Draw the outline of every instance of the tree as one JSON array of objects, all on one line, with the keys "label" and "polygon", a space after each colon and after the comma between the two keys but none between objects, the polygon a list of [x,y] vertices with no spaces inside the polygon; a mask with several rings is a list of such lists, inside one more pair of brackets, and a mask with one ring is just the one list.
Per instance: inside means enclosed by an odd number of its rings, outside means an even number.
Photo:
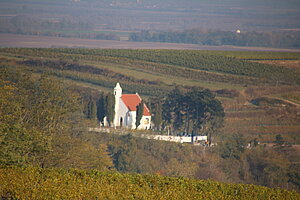
[{"label": "tree", "polygon": [[137,129],[140,124],[143,114],[144,110],[144,102],[142,101],[137,105],[136,110],[136,123],[135,121],[136,129]]},{"label": "tree", "polygon": [[182,103],[184,94],[183,93],[179,87],[177,87],[169,93],[166,97],[163,104],[163,124],[164,122],[165,126],[170,125],[175,129],[180,129],[178,128],[182,126],[182,115],[181,111],[184,106]]},{"label": "tree", "polygon": [[97,118],[100,123],[102,123],[104,118],[106,114],[105,105],[105,98],[103,93],[101,93],[99,98],[97,102]]},{"label": "tree", "polygon": [[129,135],[124,135],[119,138],[119,140],[116,140],[112,142],[108,145],[108,149],[112,157],[115,168],[119,171],[126,172],[136,172],[137,165],[136,165],[135,161],[137,150],[137,139],[132,136],[133,135],[127,134]]},{"label": "tree", "polygon": [[224,114],[224,110],[220,102],[216,99],[214,94],[208,90],[203,90],[196,88],[184,93],[180,89],[176,88],[168,94],[165,100],[163,108],[164,120],[168,123],[172,124],[173,128],[178,131],[183,131],[187,133],[191,132],[196,134],[200,134],[207,135],[211,138],[211,134],[221,127],[223,123]]},{"label": "tree", "polygon": [[245,151],[246,141],[242,134],[233,134],[229,136],[228,136],[224,139],[220,145],[219,149],[221,157],[224,158],[234,158],[238,160],[239,160],[242,154]]},{"label": "tree", "polygon": [[105,105],[105,109],[107,116],[107,120],[110,127],[113,122],[115,113],[115,98],[113,94],[109,93],[106,97]]},{"label": "tree", "polygon": [[95,102],[90,94],[86,107],[86,115],[87,119],[88,119],[92,120],[96,118],[97,106],[96,108]]},{"label": "tree", "polygon": [[154,120],[153,120],[155,128],[158,130],[162,129],[161,128],[162,120],[162,106],[161,102],[159,102],[155,104],[154,115]]}]

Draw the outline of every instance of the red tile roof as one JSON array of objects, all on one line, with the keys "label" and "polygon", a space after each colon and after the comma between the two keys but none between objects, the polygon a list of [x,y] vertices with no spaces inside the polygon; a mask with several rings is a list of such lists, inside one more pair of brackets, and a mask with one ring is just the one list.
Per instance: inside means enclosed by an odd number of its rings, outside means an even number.
[{"label": "red tile roof", "polygon": [[[130,111],[136,111],[136,108],[141,101],[142,101],[141,97],[137,94],[122,94],[122,97],[121,97],[124,103]],[[144,103],[144,111],[143,115],[146,116],[151,116],[150,112],[146,105]]]}]

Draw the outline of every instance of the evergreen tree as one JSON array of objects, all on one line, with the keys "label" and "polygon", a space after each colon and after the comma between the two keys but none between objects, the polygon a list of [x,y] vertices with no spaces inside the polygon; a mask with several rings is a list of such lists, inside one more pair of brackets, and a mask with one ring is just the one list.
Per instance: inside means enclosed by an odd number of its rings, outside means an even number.
[{"label": "evergreen tree", "polygon": [[100,123],[102,123],[104,118],[106,114],[105,105],[105,98],[103,94],[104,93],[101,93],[99,98],[97,102],[97,118]]},{"label": "evergreen tree", "polygon": [[153,121],[156,129],[159,130],[161,129],[162,119],[162,106],[161,102],[159,102],[155,105],[154,114],[154,119]]},{"label": "evergreen tree", "polygon": [[177,88],[170,93],[168,95],[164,103],[163,111],[164,115],[164,121],[172,125],[173,128],[177,131],[183,131],[188,132],[192,131],[195,135],[201,131],[202,134],[209,135],[209,138],[211,138],[211,132],[216,132],[216,129],[221,127],[223,123],[224,114],[224,110],[221,104],[209,90],[201,90],[196,88],[186,93],[183,92]]},{"label": "evergreen tree", "polygon": [[164,122],[166,125],[170,125],[174,127],[176,129],[184,123],[182,123],[181,112],[183,106],[182,101],[183,103],[183,92],[177,87],[169,93],[166,98],[163,104],[163,115],[162,115]]},{"label": "evergreen tree", "polygon": [[136,130],[140,124],[140,122],[142,118],[144,110],[144,103],[142,100],[140,104],[138,104],[136,111],[136,124],[135,122],[136,126]]},{"label": "evergreen tree", "polygon": [[86,106],[86,115],[87,119],[93,120],[94,118],[95,120],[96,114],[96,106],[94,100],[93,100],[91,95],[90,94],[89,99]]},{"label": "evergreen tree", "polygon": [[113,94],[109,93],[106,97],[105,106],[105,111],[108,123],[110,127],[113,122],[115,113],[115,98]]}]

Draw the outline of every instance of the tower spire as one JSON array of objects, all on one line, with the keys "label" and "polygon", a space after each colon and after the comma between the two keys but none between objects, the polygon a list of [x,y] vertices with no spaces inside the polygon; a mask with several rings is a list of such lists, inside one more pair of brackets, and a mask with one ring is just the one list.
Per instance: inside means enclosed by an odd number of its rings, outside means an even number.
[{"label": "tower spire", "polygon": [[119,83],[120,82],[118,82],[115,87],[114,89],[114,93],[115,97],[121,97],[122,95],[122,89]]}]

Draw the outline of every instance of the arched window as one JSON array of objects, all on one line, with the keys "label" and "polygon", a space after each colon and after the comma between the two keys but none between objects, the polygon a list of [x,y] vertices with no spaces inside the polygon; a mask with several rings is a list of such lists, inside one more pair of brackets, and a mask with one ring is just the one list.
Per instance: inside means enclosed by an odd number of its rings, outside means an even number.
[{"label": "arched window", "polygon": [[120,127],[122,127],[123,123],[123,117],[121,117],[120,120]]}]

